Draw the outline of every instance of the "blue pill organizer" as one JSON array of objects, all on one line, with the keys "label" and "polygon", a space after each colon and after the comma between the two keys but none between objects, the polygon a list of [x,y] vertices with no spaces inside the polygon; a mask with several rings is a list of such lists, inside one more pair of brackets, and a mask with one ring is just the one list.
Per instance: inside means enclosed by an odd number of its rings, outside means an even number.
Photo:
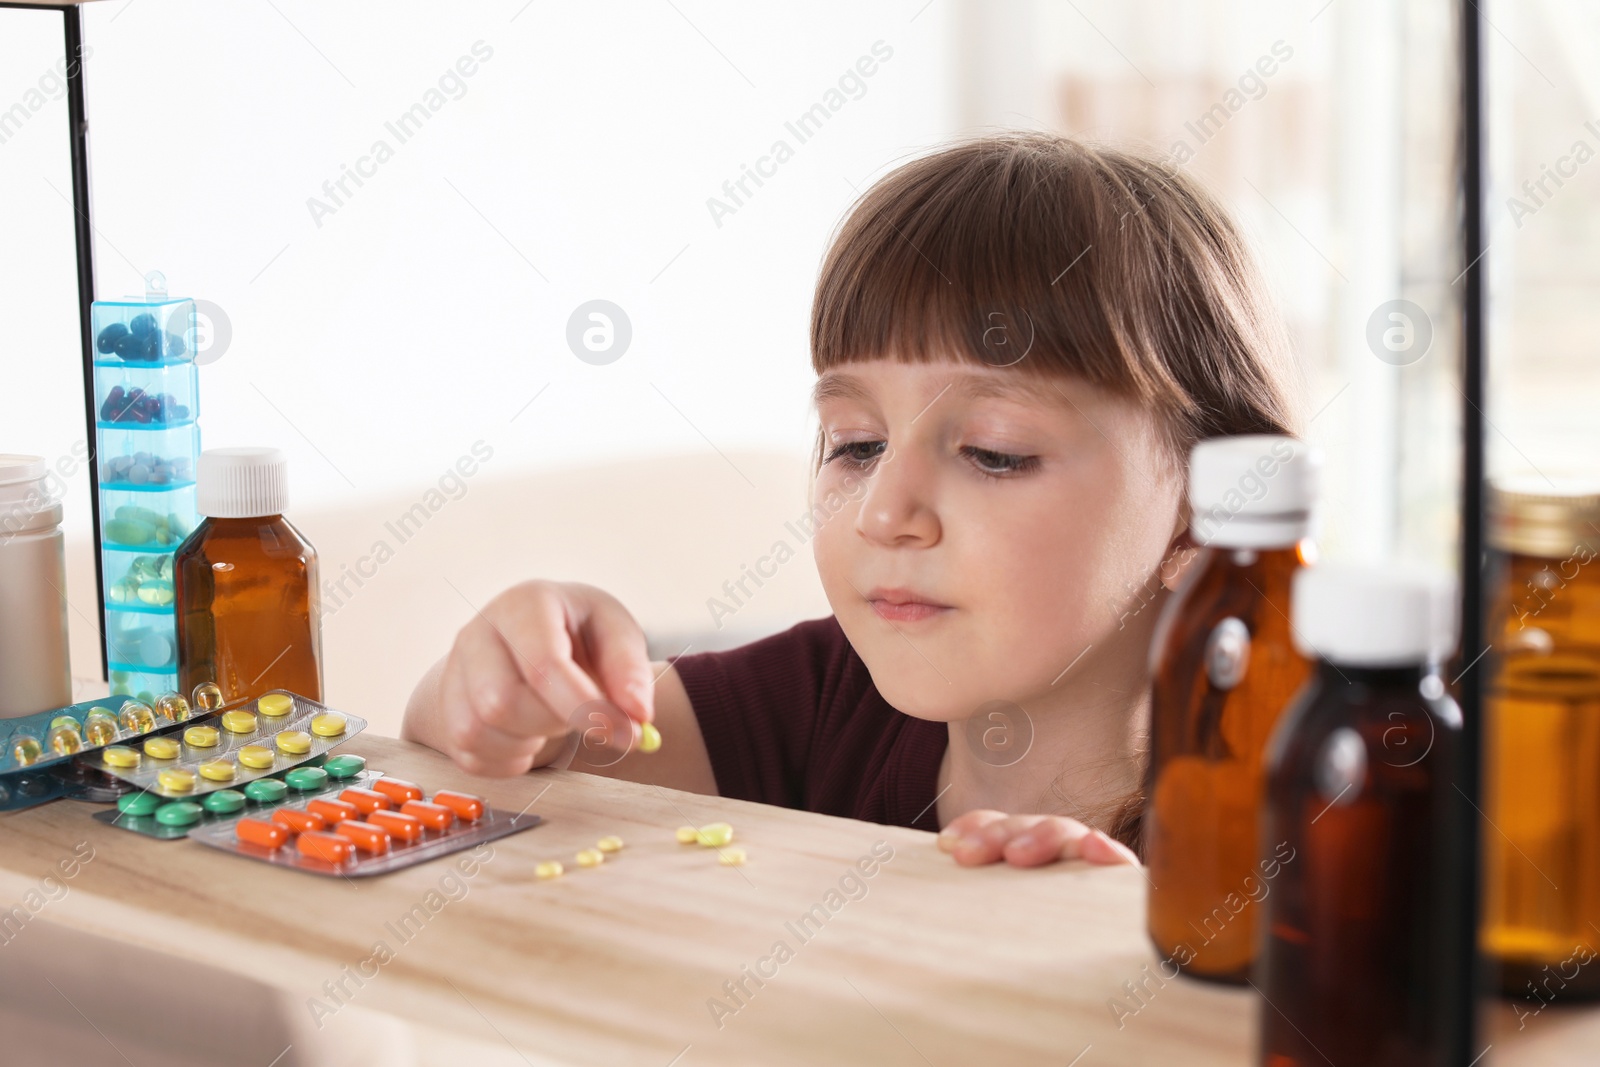
[{"label": "blue pill organizer", "polygon": [[193,299],[169,297],[160,273],[147,276],[145,297],[95,301],[92,306],[100,540],[105,599],[104,633],[113,697],[136,696],[150,704],[155,694],[177,690],[178,674],[173,558],[176,550],[197,524],[195,473],[200,449],[198,375],[194,359],[197,341],[196,307]]}]

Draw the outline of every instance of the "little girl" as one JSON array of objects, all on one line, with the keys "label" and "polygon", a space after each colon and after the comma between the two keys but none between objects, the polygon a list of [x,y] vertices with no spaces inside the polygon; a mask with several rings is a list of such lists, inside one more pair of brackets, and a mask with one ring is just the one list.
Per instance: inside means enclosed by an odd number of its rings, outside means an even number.
[{"label": "little girl", "polygon": [[[1188,560],[1183,492],[1188,447],[1206,436],[1297,431],[1287,343],[1235,226],[1200,186],[1160,161],[1031,133],[964,142],[901,167],[869,190],[851,212],[823,264],[813,307],[811,342],[820,428],[813,497],[815,559],[833,614],[728,652],[691,654],[651,664],[640,627],[616,599],[588,585],[531,581],[502,592],[470,623],[411,695],[402,734],[448,754],[469,773],[509,776],[557,761],[620,778],[934,831],[959,863],[1137,862],[1152,626]],[[654,755],[637,751],[642,723],[655,723],[666,742]]]}]

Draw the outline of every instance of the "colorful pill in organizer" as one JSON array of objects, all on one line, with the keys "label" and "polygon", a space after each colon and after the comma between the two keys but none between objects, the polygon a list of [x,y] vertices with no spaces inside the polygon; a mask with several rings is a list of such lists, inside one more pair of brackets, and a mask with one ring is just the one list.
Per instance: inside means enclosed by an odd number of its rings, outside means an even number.
[{"label": "colorful pill in organizer", "polygon": [[189,801],[174,801],[162,804],[154,813],[155,821],[166,826],[187,826],[199,821],[202,810],[200,805]]},{"label": "colorful pill in organizer", "polygon": [[166,789],[177,792],[188,792],[194,789],[196,781],[196,776],[195,772],[182,768],[164,768],[158,773],[157,780],[160,785]]},{"label": "colorful pill in organizer", "polygon": [[156,714],[170,723],[184,721],[190,718],[192,712],[190,704],[184,697],[176,693],[166,693],[159,697],[154,706]]},{"label": "colorful pill in organizer", "polygon": [[82,725],[76,718],[71,715],[59,715],[52,719],[49,724],[49,728],[53,730],[60,727],[68,726],[81,731]]},{"label": "colorful pill in organizer", "polygon": [[155,728],[155,715],[149,705],[137,700],[129,700],[124,704],[118,717],[119,722],[125,730],[136,733],[146,733]]},{"label": "colorful pill in organizer", "polygon": [[195,706],[206,711],[213,711],[223,706],[225,700],[221,688],[214,682],[202,682],[197,685],[191,693],[191,697]]},{"label": "colorful pill in organizer", "polygon": [[118,722],[112,714],[104,709],[94,709],[86,716],[84,726],[84,737],[91,744],[97,746],[107,745],[116,739],[118,731]]},{"label": "colorful pill in organizer", "polygon": [[153,814],[156,810],[163,803],[163,799],[154,794],[143,792],[126,794],[119,798],[116,805],[119,811],[125,815],[142,816]]},{"label": "colorful pill in organizer", "polygon": [[182,750],[178,741],[170,737],[164,736],[148,738],[143,745],[144,754],[153,758],[167,760],[174,759],[180,755]]},{"label": "colorful pill in organizer", "polygon": [[126,746],[109,746],[101,751],[101,758],[106,765],[111,767],[126,768],[137,767],[141,761],[141,754],[136,750]]},{"label": "colorful pill in organizer", "polygon": [[12,753],[15,763],[19,766],[29,766],[38,761],[43,753],[43,748],[38,739],[29,735],[23,735],[13,738],[12,745]]},{"label": "colorful pill in organizer", "polygon": [[[292,799],[265,818],[255,815],[206,825],[189,832],[190,839],[209,846],[313,873],[351,877],[384,873],[484,843],[539,824],[540,816],[489,809],[481,798],[449,790],[435,794],[434,800],[401,799],[402,812],[391,810],[391,798],[365,785],[344,788],[338,796],[318,796],[302,802]],[[387,783],[397,798],[422,791],[412,782],[374,777],[369,784]],[[605,855],[597,848],[587,850],[579,864],[602,863]],[[434,802],[442,797],[470,815],[460,820],[450,806]]]}]

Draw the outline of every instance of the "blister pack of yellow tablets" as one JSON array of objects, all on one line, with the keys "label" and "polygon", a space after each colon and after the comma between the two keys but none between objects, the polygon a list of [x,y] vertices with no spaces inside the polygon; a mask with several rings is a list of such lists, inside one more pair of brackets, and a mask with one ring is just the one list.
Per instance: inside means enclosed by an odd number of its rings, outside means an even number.
[{"label": "blister pack of yellow tablets", "polygon": [[272,776],[321,756],[363,729],[366,720],[332,710],[313,700],[282,690],[273,690],[193,721],[180,732],[147,738],[138,744],[114,744],[101,749],[84,762],[146,792],[169,798],[187,798],[227,789]]},{"label": "blister pack of yellow tablets", "polygon": [[[117,696],[96,699],[11,720],[0,720],[0,729],[4,735],[4,750],[0,752],[0,810],[25,807],[59,796],[67,788],[60,776],[69,761],[111,746],[136,746],[144,738],[162,735],[209,709],[194,706],[178,693],[168,693],[149,701]],[[212,709],[222,703],[218,690]]]}]

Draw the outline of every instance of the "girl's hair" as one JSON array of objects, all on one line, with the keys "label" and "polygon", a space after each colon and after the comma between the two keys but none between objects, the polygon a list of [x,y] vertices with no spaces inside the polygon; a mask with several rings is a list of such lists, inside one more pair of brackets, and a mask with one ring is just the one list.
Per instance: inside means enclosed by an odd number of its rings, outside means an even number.
[{"label": "girl's hair", "polygon": [[1297,432],[1301,415],[1287,339],[1240,233],[1219,203],[1194,180],[1160,160],[1054,135],[1019,133],[962,142],[902,166],[867,190],[850,212],[825,259],[816,290],[811,323],[812,362],[817,374],[843,364],[888,356],[903,361],[961,359],[1041,375],[1075,375],[1153,408],[1175,458],[1185,458],[1194,441],[1218,435]]}]

